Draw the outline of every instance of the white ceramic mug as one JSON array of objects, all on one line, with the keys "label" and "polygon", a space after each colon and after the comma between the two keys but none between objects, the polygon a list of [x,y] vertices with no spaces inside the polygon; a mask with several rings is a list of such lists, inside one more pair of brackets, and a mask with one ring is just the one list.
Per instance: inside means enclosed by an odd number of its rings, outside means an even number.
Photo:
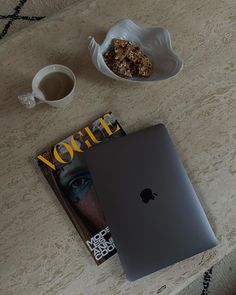
[{"label": "white ceramic mug", "polygon": [[[41,103],[45,103],[54,107],[61,108],[62,108],[68,105],[73,99],[76,83],[76,79],[74,73],[67,67],[63,65],[53,64],[55,65],[49,65],[41,69],[34,77],[32,83],[32,93],[28,93],[23,95],[18,96],[19,101],[26,107],[28,108],[32,108],[38,104]],[[43,78],[49,74],[54,73],[56,72],[61,72],[66,74],[72,79],[73,83],[73,87],[70,93],[66,96],[58,100],[46,100],[42,92],[39,88],[39,85]]]}]

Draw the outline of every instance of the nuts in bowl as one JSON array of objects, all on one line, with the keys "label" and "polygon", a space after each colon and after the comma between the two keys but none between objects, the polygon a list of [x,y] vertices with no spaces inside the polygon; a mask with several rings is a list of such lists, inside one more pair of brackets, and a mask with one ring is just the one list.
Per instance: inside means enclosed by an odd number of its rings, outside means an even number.
[{"label": "nuts in bowl", "polygon": [[145,82],[158,81],[170,78],[178,73],[182,69],[183,65],[182,60],[172,51],[170,35],[166,29],[159,27],[142,28],[129,19],[123,19],[112,25],[108,31],[104,40],[100,46],[93,37],[89,37],[89,49],[92,61],[97,70],[107,76],[116,80],[132,82]]},{"label": "nuts in bowl", "polygon": [[150,77],[152,70],[152,63],[149,57],[144,54],[138,46],[137,44],[125,40],[113,38],[111,44],[108,49],[103,55],[105,62],[110,69],[117,75],[121,77],[126,77],[131,78],[136,76],[145,77]]}]

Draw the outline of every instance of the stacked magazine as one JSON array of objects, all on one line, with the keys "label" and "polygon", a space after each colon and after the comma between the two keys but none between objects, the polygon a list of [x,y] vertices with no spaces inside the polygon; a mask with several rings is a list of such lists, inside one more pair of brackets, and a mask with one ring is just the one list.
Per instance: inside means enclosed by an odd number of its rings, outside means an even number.
[{"label": "stacked magazine", "polygon": [[99,199],[96,193],[90,173],[87,168],[83,154],[85,150],[105,141],[113,140],[118,137],[125,136],[125,133],[113,114],[109,112],[97,119],[93,123],[39,154],[36,158],[37,164],[58,198],[80,235],[97,264],[100,264],[116,253],[116,249],[100,205]]}]

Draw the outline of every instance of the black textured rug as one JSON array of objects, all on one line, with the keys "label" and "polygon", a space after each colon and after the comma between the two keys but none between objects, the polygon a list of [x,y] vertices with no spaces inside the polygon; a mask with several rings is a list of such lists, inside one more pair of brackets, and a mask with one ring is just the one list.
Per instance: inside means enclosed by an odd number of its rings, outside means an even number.
[{"label": "black textured rug", "polygon": [[14,9],[14,13],[12,14],[4,15],[0,15],[0,19],[7,19],[8,21],[5,25],[3,29],[0,34],[0,39],[3,39],[7,34],[13,22],[18,21],[24,20],[29,21],[38,21],[44,18],[46,16],[26,16],[20,15],[20,12],[23,7],[28,0],[20,0],[16,7]]},{"label": "black textured rug", "polygon": [[201,295],[205,295],[209,294],[209,291],[208,290],[211,279],[213,268],[213,267],[211,268],[207,271],[204,273],[203,280],[203,289]]}]

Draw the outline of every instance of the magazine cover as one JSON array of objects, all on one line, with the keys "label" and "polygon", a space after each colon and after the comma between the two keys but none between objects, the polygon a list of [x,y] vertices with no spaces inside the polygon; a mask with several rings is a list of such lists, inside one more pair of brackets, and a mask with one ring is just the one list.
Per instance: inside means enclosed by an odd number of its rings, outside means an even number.
[{"label": "magazine cover", "polygon": [[116,250],[112,238],[100,205],[98,197],[93,186],[93,182],[83,157],[83,153],[86,149],[91,148],[95,145],[105,141],[126,135],[124,131],[112,113],[106,113],[91,124],[65,139],[49,149],[42,152],[36,157],[36,161],[46,179],[51,186],[55,193],[86,245],[88,249],[98,265],[100,264],[116,253]]}]

